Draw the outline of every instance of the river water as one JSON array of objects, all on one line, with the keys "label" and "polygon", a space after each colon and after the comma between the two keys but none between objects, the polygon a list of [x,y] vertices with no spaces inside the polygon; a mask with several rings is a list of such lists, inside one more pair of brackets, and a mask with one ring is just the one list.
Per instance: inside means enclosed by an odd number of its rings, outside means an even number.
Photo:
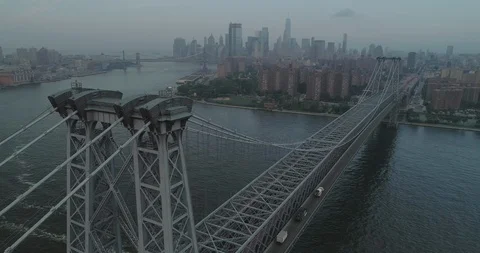
[{"label": "river water", "polygon": [[[294,252],[480,252],[480,133],[402,125],[394,131],[380,126],[368,140],[342,175],[317,215],[295,246]],[[262,172],[280,156],[278,152],[228,143],[217,142],[190,134],[187,160],[196,222],[209,213]],[[279,142],[297,141],[306,138],[332,119],[315,116],[256,111],[195,104],[193,111],[218,123],[264,140]],[[65,159],[65,128],[62,126],[0,169],[0,207],[3,207]],[[182,63],[147,63],[141,70],[129,69],[125,72],[119,70],[100,75],[78,78],[85,87],[119,90],[126,95],[154,92],[173,84],[175,80],[196,70],[199,66]],[[3,139],[46,109],[48,105],[47,96],[57,91],[70,87],[70,80],[0,91],[0,139]],[[30,226],[65,194],[65,174],[63,170],[19,206],[0,218],[0,252]],[[20,246],[16,252],[64,252],[65,212],[60,210]],[[52,115],[32,129],[0,148],[0,158],[4,158],[27,143],[59,120],[59,115]],[[195,149],[195,145],[206,144],[214,147],[201,150]]]}]

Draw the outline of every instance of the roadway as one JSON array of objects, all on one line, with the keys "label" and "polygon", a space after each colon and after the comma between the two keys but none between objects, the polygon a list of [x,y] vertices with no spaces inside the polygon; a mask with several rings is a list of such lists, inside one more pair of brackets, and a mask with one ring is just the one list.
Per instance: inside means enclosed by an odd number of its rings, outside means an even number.
[{"label": "roadway", "polygon": [[367,140],[370,135],[376,128],[376,127],[390,111],[393,106],[393,102],[390,105],[383,109],[375,119],[369,123],[365,130],[361,133],[344,153],[326,176],[315,189],[323,187],[324,191],[320,197],[314,196],[314,192],[309,196],[299,209],[303,208],[307,208],[307,215],[302,220],[298,222],[294,220],[294,215],[287,223],[282,230],[288,231],[288,238],[281,244],[276,243],[276,236],[264,253],[278,253],[289,252],[293,247],[295,243],[314,217],[326,198],[328,194],[333,188],[335,183],[340,175],[342,174],[343,170],[348,164],[358,151],[363,143]]}]

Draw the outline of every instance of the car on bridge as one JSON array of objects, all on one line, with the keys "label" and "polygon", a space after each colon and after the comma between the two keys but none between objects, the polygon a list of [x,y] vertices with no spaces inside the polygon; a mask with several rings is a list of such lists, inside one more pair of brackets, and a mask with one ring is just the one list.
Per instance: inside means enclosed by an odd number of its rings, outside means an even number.
[{"label": "car on bridge", "polygon": [[322,187],[320,187],[316,189],[314,194],[316,197],[320,197],[322,194],[324,190],[324,188]]},{"label": "car on bridge", "polygon": [[300,209],[297,213],[295,217],[295,221],[299,222],[303,220],[303,219],[307,214],[307,209],[305,208],[301,208],[303,209]]},{"label": "car on bridge", "polygon": [[277,235],[276,240],[276,241],[278,244],[282,244],[284,241],[285,243],[285,241],[288,236],[288,232],[285,230],[280,231]]}]

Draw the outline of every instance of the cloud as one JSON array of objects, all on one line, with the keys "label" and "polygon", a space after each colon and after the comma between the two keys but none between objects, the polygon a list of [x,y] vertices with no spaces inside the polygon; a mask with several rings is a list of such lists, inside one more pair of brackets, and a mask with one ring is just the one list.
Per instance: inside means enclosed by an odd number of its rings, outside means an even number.
[{"label": "cloud", "polygon": [[336,18],[350,18],[355,16],[356,15],[355,11],[352,10],[348,8],[341,10],[336,13],[331,17]]}]

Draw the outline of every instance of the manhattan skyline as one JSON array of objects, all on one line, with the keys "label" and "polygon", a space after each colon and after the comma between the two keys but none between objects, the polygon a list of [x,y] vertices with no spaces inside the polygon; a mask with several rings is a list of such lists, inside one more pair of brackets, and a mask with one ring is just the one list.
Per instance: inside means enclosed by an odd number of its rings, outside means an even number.
[{"label": "manhattan skyline", "polygon": [[244,39],[250,34],[262,27],[269,27],[271,47],[274,39],[283,35],[286,17],[291,19],[291,36],[298,39],[313,37],[329,41],[342,42],[343,32],[349,35],[349,48],[362,48],[371,43],[381,44],[398,50],[413,51],[420,49],[429,49],[435,52],[444,52],[446,45],[454,45],[457,53],[477,53],[480,42],[480,34],[473,32],[480,19],[475,12],[480,3],[465,1],[458,1],[453,5],[446,1],[425,1],[419,2],[408,0],[401,3],[388,3],[377,0],[364,1],[360,4],[349,1],[326,1],[322,2],[308,1],[297,3],[285,1],[265,2],[246,1],[229,3],[209,0],[200,3],[190,1],[161,3],[151,0],[133,2],[124,0],[99,2],[90,0],[75,2],[65,0],[23,1],[5,0],[0,11],[1,34],[0,43],[4,48],[28,47],[38,45],[65,50],[145,49],[149,50],[170,51],[172,39],[176,37],[201,40],[205,34],[212,34],[217,38],[225,33],[230,22],[242,24]]}]

